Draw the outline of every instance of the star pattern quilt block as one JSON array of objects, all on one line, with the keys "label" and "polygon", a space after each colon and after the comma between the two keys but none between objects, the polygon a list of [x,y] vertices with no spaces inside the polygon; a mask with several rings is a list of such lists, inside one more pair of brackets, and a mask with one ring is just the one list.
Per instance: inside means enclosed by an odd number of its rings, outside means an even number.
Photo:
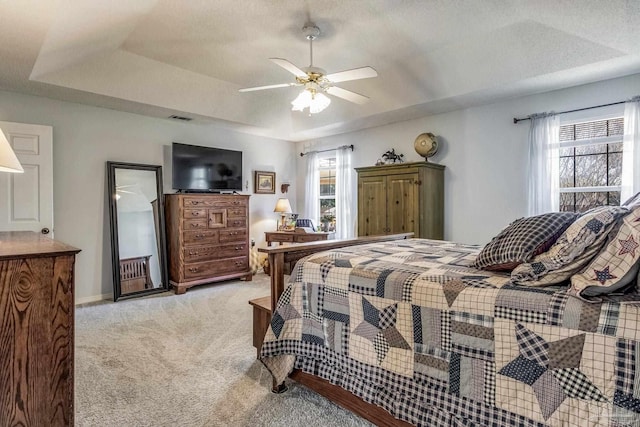
[{"label": "star pattern quilt block", "polygon": [[414,366],[413,353],[413,339],[414,333],[411,306],[410,304],[373,296],[361,296],[352,294],[349,299],[351,316],[351,332],[352,338],[349,352],[350,356],[365,363],[373,364],[403,375],[412,375]]},{"label": "star pattern quilt block", "polygon": [[597,405],[611,403],[615,395],[614,364],[606,362],[616,360],[616,340],[611,337],[553,327],[537,325],[528,325],[516,322],[498,320],[496,324],[496,334],[497,406],[521,414],[536,414],[539,420],[549,424],[568,422],[577,400],[591,402]]}]

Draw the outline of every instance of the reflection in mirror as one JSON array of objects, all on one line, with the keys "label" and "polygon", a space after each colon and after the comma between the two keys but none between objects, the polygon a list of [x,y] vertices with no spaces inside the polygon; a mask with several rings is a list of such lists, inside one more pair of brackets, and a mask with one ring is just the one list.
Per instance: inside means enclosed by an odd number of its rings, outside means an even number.
[{"label": "reflection in mirror", "polygon": [[154,166],[123,163],[107,162],[111,215],[112,249],[114,264],[114,301],[127,297],[144,295],[168,290],[164,230],[164,216],[162,200],[162,179],[161,166]]}]

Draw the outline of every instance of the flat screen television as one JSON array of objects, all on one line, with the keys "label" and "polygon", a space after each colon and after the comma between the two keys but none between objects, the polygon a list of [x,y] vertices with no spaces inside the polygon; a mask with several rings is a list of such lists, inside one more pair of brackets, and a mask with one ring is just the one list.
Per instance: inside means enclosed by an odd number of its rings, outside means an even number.
[{"label": "flat screen television", "polygon": [[192,145],[172,143],[172,188],[187,192],[207,192],[238,191],[242,190],[242,152],[240,151]]}]

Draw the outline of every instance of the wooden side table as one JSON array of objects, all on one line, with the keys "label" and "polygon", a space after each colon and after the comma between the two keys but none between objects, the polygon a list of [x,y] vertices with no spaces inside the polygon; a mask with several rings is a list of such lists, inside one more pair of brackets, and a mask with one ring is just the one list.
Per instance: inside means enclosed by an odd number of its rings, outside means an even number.
[{"label": "wooden side table", "polygon": [[306,243],[316,241],[322,241],[327,239],[335,233],[329,232],[313,232],[309,233],[301,231],[277,231],[273,232],[265,232],[265,240],[270,247],[272,242],[279,242],[281,246],[284,243]]}]

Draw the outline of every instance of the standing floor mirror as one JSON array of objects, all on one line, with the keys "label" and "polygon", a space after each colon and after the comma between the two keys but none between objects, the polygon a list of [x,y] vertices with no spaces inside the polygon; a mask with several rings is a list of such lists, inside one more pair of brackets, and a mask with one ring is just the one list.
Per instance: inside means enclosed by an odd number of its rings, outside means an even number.
[{"label": "standing floor mirror", "polygon": [[107,162],[108,199],[110,207],[111,245],[113,265],[114,301],[126,298],[137,297],[169,290],[168,282],[163,194],[162,185],[162,167],[158,166],[127,163]]}]

